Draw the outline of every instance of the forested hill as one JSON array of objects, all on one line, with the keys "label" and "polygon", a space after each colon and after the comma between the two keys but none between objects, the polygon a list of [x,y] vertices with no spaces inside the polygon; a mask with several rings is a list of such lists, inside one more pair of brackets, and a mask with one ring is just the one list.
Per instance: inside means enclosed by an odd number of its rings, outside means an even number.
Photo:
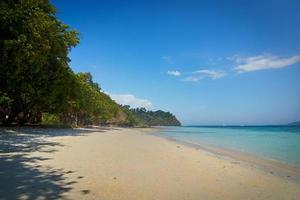
[{"label": "forested hill", "polygon": [[52,6],[48,0],[23,0],[19,1],[5,0],[0,0],[0,53],[0,125],[15,124],[54,124],[78,126],[89,125],[115,125],[124,126],[157,125],[176,125],[180,124],[172,114],[161,111],[156,112],[141,110],[134,110],[119,105],[115,102],[106,94],[102,92],[99,84],[94,82],[90,73],[86,72],[78,73],[74,73],[69,66],[70,59],[68,56],[69,51],[79,43],[79,36],[78,32],[62,22],[56,16],[56,9]]},{"label": "forested hill", "polygon": [[136,108],[138,109],[133,109],[131,110],[139,123],[142,125],[151,126],[180,126],[181,124],[175,116],[169,112],[165,112],[161,110],[155,111],[146,111],[146,109],[144,108]]},{"label": "forested hill", "polygon": [[133,114],[137,122],[140,126],[180,126],[181,124],[179,121],[174,115],[169,112],[165,112],[161,110],[155,111],[148,111],[144,108],[138,108],[134,109],[130,109],[130,110]]},{"label": "forested hill", "polygon": [[300,121],[297,121],[295,122],[290,123],[287,125],[292,126],[300,126]]}]

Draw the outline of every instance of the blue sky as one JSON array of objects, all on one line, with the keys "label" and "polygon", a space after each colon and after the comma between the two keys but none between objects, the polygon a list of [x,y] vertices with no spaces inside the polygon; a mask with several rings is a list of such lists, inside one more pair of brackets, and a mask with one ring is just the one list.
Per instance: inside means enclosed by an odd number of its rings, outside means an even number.
[{"label": "blue sky", "polygon": [[185,124],[282,124],[294,121],[300,120],[300,0],[287,0],[209,1],[122,1],[52,0],[58,11],[58,17],[63,21],[80,32],[81,43],[71,51],[70,56],[72,60],[70,64],[74,71],[88,71],[92,73],[95,81],[99,82],[103,90],[111,95],[116,101],[134,106],[144,106],[151,109],[160,109],[172,112]]}]

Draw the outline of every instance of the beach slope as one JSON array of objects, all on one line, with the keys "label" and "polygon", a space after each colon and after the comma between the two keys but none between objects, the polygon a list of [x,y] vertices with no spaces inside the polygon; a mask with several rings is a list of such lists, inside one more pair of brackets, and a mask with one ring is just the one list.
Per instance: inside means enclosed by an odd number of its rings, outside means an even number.
[{"label": "beach slope", "polygon": [[276,199],[280,200],[289,199],[299,199],[300,193],[300,184],[283,177],[279,177],[248,165],[244,165],[237,161],[222,158],[206,151],[190,147],[155,136],[149,134],[149,129],[99,128],[97,129],[59,130],[50,129],[44,132],[37,129],[24,129],[11,130],[1,129],[0,146],[0,199],[84,199],[127,200],[159,199],[164,200],[170,199],[174,200],[225,199]]}]

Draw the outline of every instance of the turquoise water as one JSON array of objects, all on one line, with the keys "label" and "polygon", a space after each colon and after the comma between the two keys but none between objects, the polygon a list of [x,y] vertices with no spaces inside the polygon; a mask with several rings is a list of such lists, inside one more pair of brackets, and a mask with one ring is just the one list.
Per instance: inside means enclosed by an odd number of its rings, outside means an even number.
[{"label": "turquoise water", "polygon": [[231,149],[249,153],[268,159],[276,160],[285,163],[297,166],[300,166],[300,126],[225,126],[196,126],[190,127],[184,126],[182,127],[163,127],[159,133],[159,134],[179,140],[189,141],[203,143],[229,149]]}]

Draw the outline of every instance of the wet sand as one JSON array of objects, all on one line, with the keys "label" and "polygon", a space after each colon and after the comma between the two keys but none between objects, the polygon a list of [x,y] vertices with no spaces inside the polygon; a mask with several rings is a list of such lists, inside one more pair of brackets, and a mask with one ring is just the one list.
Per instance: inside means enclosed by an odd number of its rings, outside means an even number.
[{"label": "wet sand", "polygon": [[272,160],[261,157],[245,152],[238,151],[231,149],[224,148],[217,146],[207,144],[202,142],[198,142],[186,140],[179,140],[159,134],[160,133],[153,132],[152,135],[158,136],[177,143],[200,150],[203,150],[213,154],[212,155],[220,158],[229,160],[233,162],[253,167],[263,170],[268,173],[288,179],[300,184],[300,167],[280,162],[276,160]]},{"label": "wet sand", "polygon": [[140,199],[170,199],[174,200],[193,199],[197,200],[204,199],[299,199],[300,193],[300,184],[289,177],[280,176],[239,161],[222,157],[203,149],[185,145],[149,134],[149,129],[100,129],[68,130],[56,130],[50,129],[46,131],[32,130],[1,130],[0,143],[0,199],[117,199]]}]

